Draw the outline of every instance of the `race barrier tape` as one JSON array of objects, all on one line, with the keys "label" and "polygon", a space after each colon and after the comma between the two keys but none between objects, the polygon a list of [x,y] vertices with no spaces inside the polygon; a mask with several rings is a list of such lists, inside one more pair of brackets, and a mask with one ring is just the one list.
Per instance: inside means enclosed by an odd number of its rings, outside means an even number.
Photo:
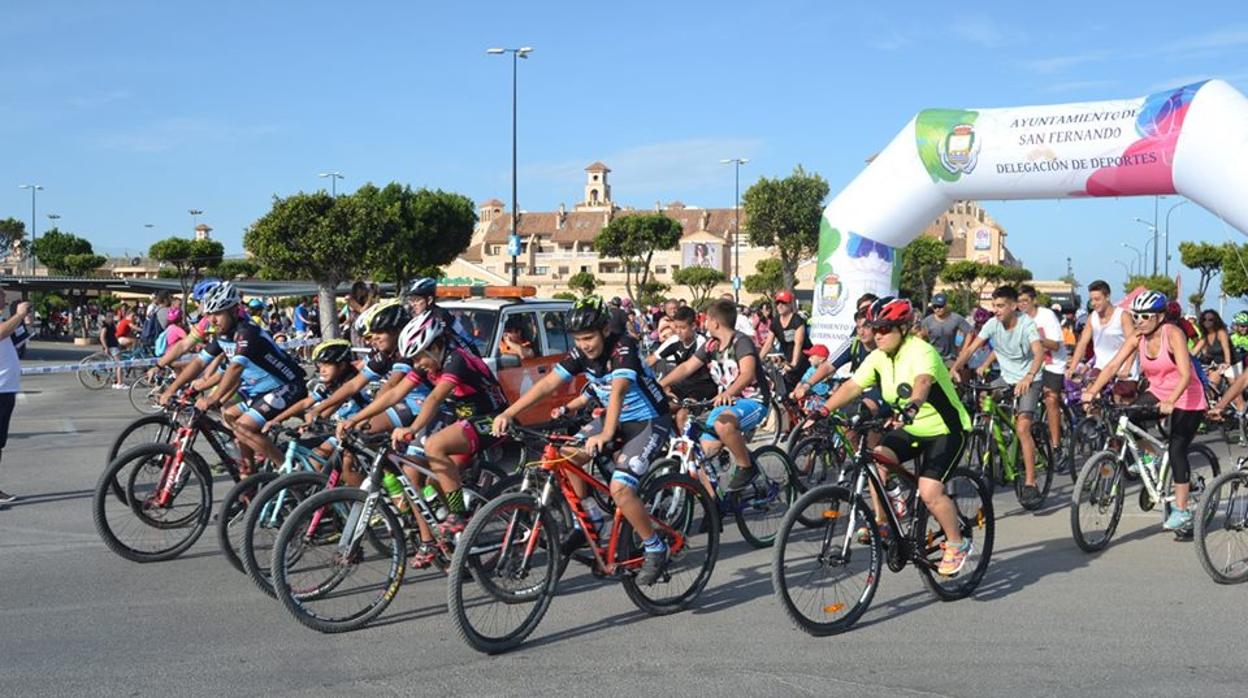
[{"label": "race barrier tape", "polygon": [[[104,362],[96,362],[89,365],[94,369],[99,370],[127,369],[153,366],[157,364],[158,358],[143,358]],[[44,366],[22,367],[21,376],[45,375],[63,373],[75,373],[85,367],[80,361],[79,363]],[[319,343],[318,339],[304,339],[302,340],[293,340],[279,345],[284,349],[294,349]]]}]

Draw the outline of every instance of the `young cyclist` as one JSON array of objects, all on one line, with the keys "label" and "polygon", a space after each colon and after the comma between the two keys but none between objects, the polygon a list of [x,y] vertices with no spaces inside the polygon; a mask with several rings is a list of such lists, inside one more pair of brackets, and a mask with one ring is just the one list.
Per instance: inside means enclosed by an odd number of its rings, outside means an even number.
[{"label": "young cyclist", "polygon": [[[867,309],[865,320],[872,327],[877,346],[849,379],[836,390],[824,405],[830,412],[848,405],[866,389],[878,385],[885,400],[893,404],[899,399],[898,385],[911,385],[911,394],[901,411],[910,418],[910,423],[887,432],[874,452],[884,461],[899,464],[925,456],[919,475],[919,495],[944,532],[943,557],[936,571],[943,576],[952,576],[960,572],[973,548],[972,541],[963,538],[958,524],[956,506],[944,491],[944,482],[960,460],[971,420],[960,401],[943,361],[934,347],[911,333],[913,310],[909,300],[886,297],[877,300]],[[881,494],[872,490],[878,521],[884,521]]]},{"label": "young cyclist", "polygon": [[[493,434],[504,435],[514,417],[578,375],[586,375],[591,390],[606,408],[605,414],[596,418],[580,432],[586,438],[584,449],[569,456],[579,465],[585,464],[593,454],[610,449],[613,442],[622,441],[623,445],[614,454],[615,469],[610,484],[611,497],[644,542],[644,562],[636,578],[639,584],[652,585],[667,565],[669,550],[650,522],[650,518],[637,494],[640,479],[648,470],[651,462],[666,445],[672,429],[671,417],[665,397],[650,369],[641,362],[636,339],[627,334],[621,335],[608,332],[609,310],[600,297],[591,296],[577,302],[567,317],[566,328],[574,337],[575,345],[566,357],[546,376],[494,419]],[[582,502],[592,521],[597,525],[604,516],[590,497]],[[578,529],[568,547],[573,549],[583,543],[586,534]],[[582,498],[588,494],[586,484],[573,478],[573,487]]]},{"label": "young cyclist", "polygon": [[436,304],[437,284],[436,279],[425,277],[412,282],[406,295],[413,318],[427,312],[433,312],[443,323],[447,327],[452,329],[452,334],[447,337],[464,346],[475,354],[480,355],[480,348],[469,332],[464,327],[460,319]]},{"label": "young cyclist", "polygon": [[[367,433],[378,433],[410,424],[420,410],[426,391],[412,390],[403,379],[412,369],[411,361],[399,353],[399,335],[411,318],[408,308],[397,299],[374,303],[359,320],[362,332],[374,349],[359,366],[359,373],[330,396],[321,409],[320,416],[325,417],[353,395],[363,391],[371,381],[381,382],[381,386],[373,400],[365,408],[339,422],[339,436],[348,429],[364,428]],[[415,477],[414,471],[408,475]]]},{"label": "young cyclist", "polygon": [[766,416],[769,397],[767,382],[762,379],[757,349],[751,339],[735,329],[737,322],[737,307],[731,300],[721,299],[711,303],[706,312],[706,325],[710,338],[693,356],[667,374],[660,383],[665,389],[684,380],[705,366],[719,387],[719,393],[715,401],[716,406],[706,418],[706,431],[702,437],[704,453],[713,456],[727,446],[737,466],[725,488],[729,493],[745,489],[757,475],[743,432],[756,428]]},{"label": "young cyclist", "polygon": [[819,367],[825,362],[829,360],[830,353],[828,347],[822,344],[818,344],[802,352],[809,360],[809,366],[797,384],[809,386],[808,392],[821,398],[825,398],[831,393],[831,387],[827,380],[812,380]]},{"label": "young cyclist", "polygon": [[[696,332],[697,313],[690,307],[678,307],[672,302],[673,312],[670,318],[670,336],[646,360],[646,365],[652,369],[661,361],[668,370],[684,363],[702,348],[707,339]],[[685,400],[704,401],[714,399],[719,390],[708,369],[703,367],[678,383],[671,386],[671,391],[678,403]],[[688,410],[679,406],[675,415],[676,428],[682,432],[688,415]]]}]

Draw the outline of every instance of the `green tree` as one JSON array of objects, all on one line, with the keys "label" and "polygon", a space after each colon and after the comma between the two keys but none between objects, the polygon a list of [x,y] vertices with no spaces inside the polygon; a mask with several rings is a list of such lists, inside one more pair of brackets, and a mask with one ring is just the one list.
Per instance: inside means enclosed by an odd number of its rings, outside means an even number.
[{"label": "green tree", "polygon": [[1203,303],[1212,280],[1221,270],[1227,250],[1225,245],[1217,245],[1206,242],[1180,242],[1179,247],[1182,265],[1199,272],[1199,278],[1196,292],[1192,294],[1192,299],[1193,306],[1199,308]]},{"label": "green tree", "polygon": [[10,218],[0,219],[0,248],[5,254],[15,249],[15,243],[20,243],[24,244],[26,240],[26,227],[24,222],[15,218],[9,217]]},{"label": "green tree", "polygon": [[1224,246],[1221,285],[1223,293],[1230,297],[1239,297],[1248,296],[1248,244],[1240,245],[1229,243]]},{"label": "green tree", "polygon": [[205,271],[204,276],[212,276],[223,279],[254,278],[258,273],[260,268],[258,264],[248,259],[225,259],[214,267]]},{"label": "green tree", "polygon": [[91,253],[65,255],[62,259],[58,271],[69,276],[86,276],[106,263],[107,259],[103,256]]},{"label": "green tree", "polygon": [[752,245],[776,250],[781,262],[784,288],[793,288],[799,262],[817,253],[820,224],[824,202],[829,192],[829,184],[818,174],[808,173],[799,165],[789,177],[773,179],[762,177],[743,194],[743,206],[747,215],[746,232]]},{"label": "green tree", "polygon": [[356,198],[353,194],[334,197],[323,191],[312,193],[298,193],[285,198],[275,197],[271,210],[253,223],[245,233],[244,245],[265,272],[286,278],[311,279],[317,284],[322,333],[325,338],[337,338],[340,333],[336,320],[335,291],[338,285],[364,275],[368,270],[368,259],[377,240],[376,223],[382,216],[374,209],[375,197]]},{"label": "green tree", "polygon": [[1133,275],[1129,277],[1124,285],[1125,292],[1129,293],[1138,287],[1142,286],[1147,289],[1159,292],[1169,298],[1175,298],[1177,287],[1174,279],[1164,275]]},{"label": "green tree", "polygon": [[598,281],[592,272],[586,271],[581,271],[570,277],[567,283],[568,287],[574,291],[578,291],[584,296],[590,296],[599,285]]},{"label": "green tree", "polygon": [[756,273],[746,276],[743,280],[743,285],[746,291],[752,294],[763,295],[769,300],[773,299],[776,292],[785,288],[783,264],[779,258],[769,257],[756,262]]},{"label": "green tree", "polygon": [[574,293],[571,293],[566,291],[557,292],[552,294],[552,298],[557,299],[574,301],[578,300],[578,296]]},{"label": "green tree", "polygon": [[680,239],[683,228],[678,221],[659,214],[634,214],[616,217],[596,235],[593,247],[601,257],[614,257],[620,259],[624,268],[626,292],[634,301],[641,302],[641,297],[650,286],[651,260],[655,251],[675,249]]},{"label": "green tree", "polygon": [[638,287],[638,296],[636,300],[637,304],[642,307],[662,304],[670,290],[670,286],[661,282],[653,281],[646,281]]},{"label": "green tree", "polygon": [[691,295],[690,304],[695,308],[701,308],[714,290],[716,286],[727,281],[726,275],[720,270],[707,267],[691,266],[679,269],[672,274],[672,279],[674,283],[688,287]]},{"label": "green tree", "polygon": [[33,252],[40,262],[47,266],[52,273],[59,275],[73,275],[85,267],[89,270],[102,265],[105,261],[101,256],[95,265],[88,264],[96,260],[88,258],[95,257],[91,243],[84,239],[53,227],[41,235],[33,246]]},{"label": "green tree", "polygon": [[190,287],[201,278],[203,270],[221,264],[224,249],[222,243],[214,240],[182,238],[174,236],[156,242],[151,245],[148,253],[150,257],[174,269],[181,286],[184,302],[188,299]]},{"label": "green tree", "polygon": [[969,260],[961,260],[946,264],[939,274],[939,279],[951,287],[956,297],[960,302],[960,311],[965,312],[978,303],[978,292],[976,284],[982,276],[985,265]]},{"label": "green tree", "polygon": [[410,280],[423,276],[441,277],[441,267],[453,261],[469,246],[477,217],[475,205],[471,199],[460,194],[422,188],[414,191],[410,186],[393,182],[380,189],[369,182],[351,195],[360,205],[358,215],[373,226],[373,241],[366,264],[378,280],[393,281],[402,289]]},{"label": "green tree", "polygon": [[926,235],[922,235],[909,243],[901,252],[902,266],[900,281],[901,289],[917,301],[921,307],[926,307],[940,272],[946,266],[948,247],[943,241]]}]

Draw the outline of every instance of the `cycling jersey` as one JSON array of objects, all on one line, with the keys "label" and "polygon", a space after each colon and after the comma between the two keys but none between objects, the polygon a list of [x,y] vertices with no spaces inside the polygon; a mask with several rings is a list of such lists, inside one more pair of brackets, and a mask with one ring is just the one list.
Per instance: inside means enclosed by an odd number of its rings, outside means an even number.
[{"label": "cycling jersey", "polygon": [[896,404],[898,399],[897,386],[903,383],[913,386],[918,375],[930,375],[933,381],[926,400],[919,409],[913,423],[903,427],[907,433],[920,437],[932,437],[971,429],[970,418],[959,398],[942,359],[934,347],[919,337],[911,335],[907,337],[894,355],[890,356],[880,349],[873,350],[852,376],[852,380],[863,389],[879,385],[884,399],[889,404]]},{"label": "cycling jersey", "polygon": [[385,353],[375,350],[369,354],[361,372],[371,381],[383,381],[389,378],[393,373],[400,373],[405,375],[413,370],[411,363],[399,355],[397,351]]},{"label": "cycling jersey", "polygon": [[739,360],[747,356],[753,356],[755,360],[755,374],[753,382],[737,396],[744,399],[756,399],[764,403],[769,402],[770,398],[768,386],[762,374],[762,367],[755,344],[749,337],[739,331],[735,331],[729,343],[723,347],[717,338],[711,338],[694,355],[708,367],[712,378],[718,386],[721,393],[728,389],[736,380],[740,373]]},{"label": "cycling jersey", "polygon": [[[694,342],[687,345],[680,341],[679,337],[674,334],[655,350],[655,355],[666,362],[669,367],[677,367],[696,354],[700,350],[707,340],[701,335],[695,335]],[[713,397],[717,387],[706,366],[704,366],[673,387],[678,394],[682,392],[689,394],[701,394],[710,393]]]},{"label": "cycling jersey", "polygon": [[670,413],[666,399],[652,371],[640,359],[637,341],[630,336],[610,334],[605,339],[601,354],[595,359],[590,359],[575,345],[566,357],[555,366],[556,373],[566,382],[581,374],[587,377],[589,387],[603,405],[609,404],[613,380],[622,378],[630,382],[623,398],[623,407],[620,417],[620,422],[647,421]]},{"label": "cycling jersey", "polygon": [[232,332],[219,334],[201,350],[199,357],[207,362],[222,354],[226,355],[229,364],[237,364],[243,367],[241,390],[252,397],[273,391],[285,385],[297,384],[302,386],[306,378],[304,371],[295,360],[278,347],[270,335],[264,330],[248,321],[239,321]]},{"label": "cycling jersey", "polygon": [[508,402],[499,383],[483,360],[464,347],[447,347],[440,369],[432,373],[419,369],[408,372],[406,379],[418,385],[424,383],[431,387],[441,383],[448,383],[453,387],[443,406],[457,418],[492,415],[499,413],[507,406]]}]

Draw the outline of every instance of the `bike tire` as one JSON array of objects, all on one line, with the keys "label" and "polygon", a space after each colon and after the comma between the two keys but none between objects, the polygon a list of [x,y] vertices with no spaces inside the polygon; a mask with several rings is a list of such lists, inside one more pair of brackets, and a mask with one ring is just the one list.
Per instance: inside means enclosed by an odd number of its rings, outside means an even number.
[{"label": "bike tire", "polygon": [[[656,527],[656,531],[669,547],[671,556],[660,581],[648,586],[639,585],[634,575],[626,575],[622,581],[627,596],[639,609],[653,616],[668,615],[685,609],[696,600],[708,583],[717,561],[719,546],[719,529],[718,510],[702,483],[684,474],[669,474],[655,480],[638,493]],[[622,519],[618,540],[626,560],[643,549],[642,541],[626,519]]]},{"label": "bike tire", "polygon": [[[339,487],[315,494],[300,504],[283,523],[273,549],[271,568],[271,577],[275,594],[285,609],[302,625],[326,634],[338,633],[361,628],[385,610],[401,586],[406,568],[406,537],[398,518],[383,498],[377,498],[369,519],[378,514],[383,524],[382,535],[377,535],[375,522],[366,523],[365,533],[342,554],[339,544],[352,516],[360,516],[370,495],[362,490],[350,487]],[[364,584],[364,602],[351,604],[352,610],[342,615],[328,616],[327,612],[310,608],[313,602],[342,600],[347,594],[340,587],[349,580],[355,582],[364,557],[381,541],[389,542],[389,549],[377,557],[389,557],[389,565],[380,584]],[[301,578],[292,580],[302,569],[291,569],[308,557],[320,537],[319,550],[328,553],[332,574],[316,584]],[[318,511],[320,524],[311,539],[306,535]],[[318,580],[325,574],[316,570],[321,565],[308,565],[309,570]],[[326,529],[332,532],[327,537],[319,534]],[[336,528],[338,539],[332,535]],[[365,539],[374,538],[366,545]]]},{"label": "bike tire", "polygon": [[995,491],[995,483],[992,474],[993,452],[990,448],[987,435],[982,429],[973,429],[970,433],[967,446],[966,467],[978,473],[989,490],[990,494]]},{"label": "bike tire", "polygon": [[795,481],[800,493],[824,484],[835,484],[840,481],[844,464],[836,452],[830,437],[824,436],[812,436],[803,439],[795,445],[793,449],[787,452],[792,463],[796,477]]},{"label": "bike tire", "polygon": [[160,392],[158,384],[149,379],[144,372],[131,383],[128,393],[130,402],[136,411],[144,415],[159,414],[164,408],[156,402],[154,398],[159,396]]},{"label": "bike tire", "polygon": [[[116,521],[111,520],[108,509],[109,503],[118,503],[113,491],[113,484],[128,467],[134,470],[159,462],[162,469],[165,459],[175,457],[177,450],[174,446],[166,444],[150,444],[132,449],[119,456],[104,472],[97,483],[93,497],[93,521],[97,532],[107,547],[116,554],[128,560],[142,563],[163,561],[175,558],[191,547],[205,531],[210,521],[212,500],[211,481],[205,466],[195,453],[185,453],[187,482],[178,486],[175,497],[187,491],[188,484],[199,499],[198,506],[182,516],[185,526],[155,526],[153,517],[135,516],[135,510],[145,498],[139,498],[134,490],[128,490],[124,501],[118,504],[118,516]],[[155,547],[139,547],[123,539],[122,529],[142,533],[156,531],[178,531],[178,537],[167,537]],[[127,488],[132,488],[137,473],[129,471],[126,475]]]},{"label": "bike tire", "polygon": [[[1036,484],[1040,497],[1032,504],[1023,504],[1023,495],[1025,478],[1023,472],[1017,472],[1014,481],[1014,489],[1017,500],[1022,508],[1029,511],[1035,511],[1042,508],[1050,490],[1052,483],[1054,470],[1052,447],[1049,443],[1049,438],[1046,425],[1034,421],[1030,429],[1035,451],[1035,470]],[[1019,458],[1022,458],[1020,446]]]},{"label": "bike tire", "polygon": [[732,494],[728,500],[738,527],[745,541],[755,548],[766,548],[773,545],[780,523],[797,493],[796,475],[792,464],[783,450],[776,446],[763,446],[751,451],[751,457],[759,471],[745,491]]},{"label": "bike tire", "polygon": [[[1078,547],[1086,553],[1100,552],[1110,543],[1121,517],[1125,492],[1125,468],[1117,460],[1117,454],[1109,451],[1102,451],[1090,457],[1081,469],[1072,494],[1071,519],[1072,535]],[[1103,530],[1098,534],[1093,528]]]},{"label": "bike tire", "polygon": [[280,476],[271,470],[251,475],[235,485],[222,500],[217,519],[217,539],[226,560],[233,568],[242,573],[247,573],[240,555],[245,529],[245,524],[250,507],[261,490]]},{"label": "bike tire", "polygon": [[[978,587],[988,569],[995,540],[995,517],[992,496],[981,476],[967,468],[956,468],[945,483],[945,490],[957,507],[961,535],[972,540],[973,551],[963,569],[956,576],[944,577],[935,570],[943,554],[939,543],[944,533],[920,498],[916,498],[916,509],[911,531],[911,544],[925,560],[917,565],[921,577],[931,593],[940,601],[952,601],[967,597]],[[968,575],[966,565],[971,567]]]},{"label": "bike tire", "polygon": [[1091,456],[1098,452],[1104,443],[1105,435],[1098,420],[1088,417],[1081,420],[1075,428],[1074,453],[1069,472],[1072,483],[1076,481],[1083,466]]},{"label": "bike tire", "polygon": [[[878,587],[883,559],[883,545],[873,514],[865,501],[840,485],[822,485],[807,492],[795,501],[782,523],[773,552],[771,574],[773,589],[787,617],[801,630],[813,636],[834,635],[850,629],[869,607]],[[835,592],[830,600],[825,592],[828,585],[820,580],[809,592],[802,592],[802,583],[815,581],[816,574],[848,570],[855,558],[859,558],[861,588]],[[854,527],[864,525],[868,533],[865,544],[845,537],[855,535]],[[812,529],[802,523],[803,518],[821,521],[820,528]],[[814,596],[815,605],[810,609],[800,601]]]},{"label": "bike tire", "polygon": [[[157,414],[139,418],[125,427],[111,445],[105,463],[105,470],[109,467],[119,454],[139,446],[157,443],[167,443],[172,434],[176,432],[177,425],[173,418],[165,414]],[[123,485],[114,478],[110,486],[115,497],[123,504],[128,504]]]},{"label": "bike tire", "polygon": [[109,369],[102,369],[91,366],[95,364],[99,364],[111,361],[112,357],[104,352],[96,352],[85,357],[80,361],[77,376],[83,387],[89,390],[101,390],[108,386],[111,380]]},{"label": "bike tire", "polygon": [[[1225,585],[1248,582],[1248,470],[1234,470],[1218,476],[1208,486],[1194,516],[1194,541],[1197,558],[1205,572],[1217,583]],[[1231,539],[1224,543],[1223,538]]]},{"label": "bike tire", "polygon": [[[523,491],[501,496],[489,502],[472,518],[458,542],[450,566],[447,586],[449,615],[459,636],[473,649],[488,654],[498,654],[518,647],[539,625],[556,592],[559,536],[558,526],[532,495]],[[488,606],[506,611],[528,605],[520,614],[507,613],[519,620],[503,629],[490,630],[476,614]],[[529,575],[539,571],[546,576],[533,582],[526,580]],[[506,582],[523,581],[519,588],[507,588]],[[525,547],[530,547],[530,557],[525,561]],[[531,546],[528,536],[539,536]]]},{"label": "bike tire", "polygon": [[315,472],[294,472],[277,477],[259,492],[249,508],[243,525],[242,541],[239,551],[239,557],[245,572],[261,592],[275,598],[271,577],[271,554],[274,540],[283,523],[298,505],[311,496],[325,489],[328,481],[328,476]]}]

